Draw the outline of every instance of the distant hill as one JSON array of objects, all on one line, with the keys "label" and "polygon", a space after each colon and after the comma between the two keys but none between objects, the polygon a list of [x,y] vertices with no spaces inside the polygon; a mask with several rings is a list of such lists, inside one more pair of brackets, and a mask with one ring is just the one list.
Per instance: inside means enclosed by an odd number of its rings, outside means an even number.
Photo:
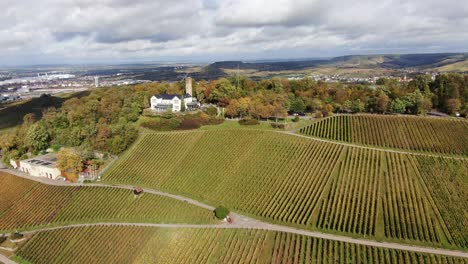
[{"label": "distant hill", "polygon": [[79,98],[88,95],[90,91],[84,91],[68,95],[65,97],[61,97],[45,95],[41,96],[41,97],[29,99],[25,101],[13,103],[0,110],[0,130],[10,128],[21,124],[23,120],[24,115],[30,113],[34,113],[39,120],[42,116],[42,112],[48,108],[54,107],[57,108],[61,107],[64,101],[70,98],[75,97]]},{"label": "distant hill", "polygon": [[296,60],[292,61],[264,62],[247,63],[240,61],[225,61],[213,63],[205,67],[205,71],[218,72],[218,73],[224,69],[252,69],[260,71],[288,71],[301,70],[309,68],[322,67],[351,68],[372,68],[395,69],[403,69],[414,68],[420,70],[455,71],[461,71],[463,72],[468,70],[468,53],[436,53],[434,54],[405,54],[401,55],[397,54],[383,55],[358,55],[342,56],[329,59]]}]

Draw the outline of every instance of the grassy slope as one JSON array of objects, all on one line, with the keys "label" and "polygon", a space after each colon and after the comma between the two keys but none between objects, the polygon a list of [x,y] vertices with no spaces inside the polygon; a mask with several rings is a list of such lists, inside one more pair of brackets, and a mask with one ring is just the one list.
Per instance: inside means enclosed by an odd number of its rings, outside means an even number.
[{"label": "grassy slope", "polygon": [[[418,172],[417,161],[411,155],[389,154],[381,151],[361,149],[320,142],[268,131],[242,130],[225,130],[147,134],[114,165],[103,177],[104,181],[115,183],[136,184],[181,194],[215,205],[222,204],[249,215],[269,221],[304,228],[325,230],[359,236],[373,236],[379,239],[403,239],[411,241],[467,247],[466,241],[450,239],[443,219],[450,218],[450,214],[440,215],[436,206],[432,203]],[[466,166],[460,161],[454,161],[454,166]],[[465,227],[462,236],[467,237],[468,231]],[[466,178],[468,175],[462,173],[459,177]],[[465,181],[462,186],[468,187]]]},{"label": "grassy slope", "polygon": [[355,143],[387,148],[395,148],[407,150],[460,155],[468,155],[468,122],[464,120],[448,118],[438,118],[405,116],[359,115],[342,115],[327,118],[313,124],[309,127],[301,129],[301,133],[312,136],[345,142]]},{"label": "grassy slope", "polygon": [[132,191],[114,188],[92,187],[61,187],[44,185],[6,174],[0,173],[0,230],[30,229],[41,226],[50,225],[60,225],[73,223],[106,222],[140,222],[163,223],[215,223],[212,212],[192,205],[165,197],[149,194],[144,194],[139,197],[134,197]]},{"label": "grassy slope", "polygon": [[253,230],[187,229],[173,229],[130,227],[87,227],[50,231],[37,234],[17,252],[18,256],[33,263],[175,263],[423,263],[467,263],[463,259],[443,256],[418,253],[351,244],[272,231]]}]

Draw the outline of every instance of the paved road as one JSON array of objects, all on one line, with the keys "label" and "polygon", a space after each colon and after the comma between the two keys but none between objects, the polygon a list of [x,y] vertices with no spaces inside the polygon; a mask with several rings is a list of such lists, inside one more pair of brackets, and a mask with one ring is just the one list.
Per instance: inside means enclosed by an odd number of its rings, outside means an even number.
[{"label": "paved road", "polygon": [[292,130],[294,131],[275,131],[273,132],[279,133],[286,134],[311,140],[335,144],[352,147],[382,151],[386,152],[403,154],[423,156],[437,157],[457,159],[460,160],[468,160],[468,157],[454,156],[442,155],[426,153],[413,152],[409,151],[390,149],[375,147],[366,146],[358,144],[342,142],[339,142],[331,140],[299,134],[296,130]]}]

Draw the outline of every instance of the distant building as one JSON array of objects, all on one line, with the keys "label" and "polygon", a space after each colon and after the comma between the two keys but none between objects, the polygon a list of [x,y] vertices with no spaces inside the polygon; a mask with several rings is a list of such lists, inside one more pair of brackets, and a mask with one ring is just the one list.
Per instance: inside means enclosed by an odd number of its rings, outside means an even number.
[{"label": "distant building", "polygon": [[182,111],[182,104],[186,105],[185,106],[185,111],[192,111],[197,109],[200,107],[200,103],[197,100],[192,94],[192,78],[189,77],[184,80],[186,81],[185,90],[186,91],[185,95],[167,94],[156,95],[151,97],[150,101],[151,109],[157,112],[163,112],[169,110],[173,112],[178,112]]},{"label": "distant building", "polygon": [[95,82],[95,87],[99,87],[99,76],[95,76],[94,78]]},{"label": "distant building", "polygon": [[61,171],[57,168],[56,163],[56,158],[55,154],[46,154],[48,155],[39,156],[32,158],[24,160],[18,161],[10,160],[10,165],[19,170],[32,176],[38,177],[42,177],[50,179],[56,179],[61,177]]}]

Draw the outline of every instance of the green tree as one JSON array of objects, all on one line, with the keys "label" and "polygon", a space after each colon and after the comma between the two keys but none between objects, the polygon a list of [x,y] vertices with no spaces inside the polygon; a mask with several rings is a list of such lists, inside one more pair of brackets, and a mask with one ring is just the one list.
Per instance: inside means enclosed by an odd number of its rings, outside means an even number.
[{"label": "green tree", "polygon": [[352,101],[352,103],[351,108],[352,112],[357,113],[363,112],[365,109],[365,104],[359,99]]},{"label": "green tree", "polygon": [[28,146],[31,150],[36,151],[45,150],[49,145],[50,140],[51,138],[49,132],[46,127],[42,124],[40,123],[36,123],[31,126],[28,131],[26,137],[26,141],[28,145]]},{"label": "green tree", "polygon": [[295,98],[290,99],[289,111],[292,112],[297,113],[301,113],[305,111],[306,107],[306,106],[302,98],[298,97],[293,97]]},{"label": "green tree", "polygon": [[214,213],[216,217],[217,218],[221,220],[226,218],[229,215],[230,211],[226,207],[222,206],[217,206],[219,207],[215,208]]},{"label": "green tree", "polygon": [[406,105],[404,101],[397,98],[395,100],[391,101],[390,108],[391,112],[396,113],[400,113],[400,114],[405,112],[406,110]]}]

